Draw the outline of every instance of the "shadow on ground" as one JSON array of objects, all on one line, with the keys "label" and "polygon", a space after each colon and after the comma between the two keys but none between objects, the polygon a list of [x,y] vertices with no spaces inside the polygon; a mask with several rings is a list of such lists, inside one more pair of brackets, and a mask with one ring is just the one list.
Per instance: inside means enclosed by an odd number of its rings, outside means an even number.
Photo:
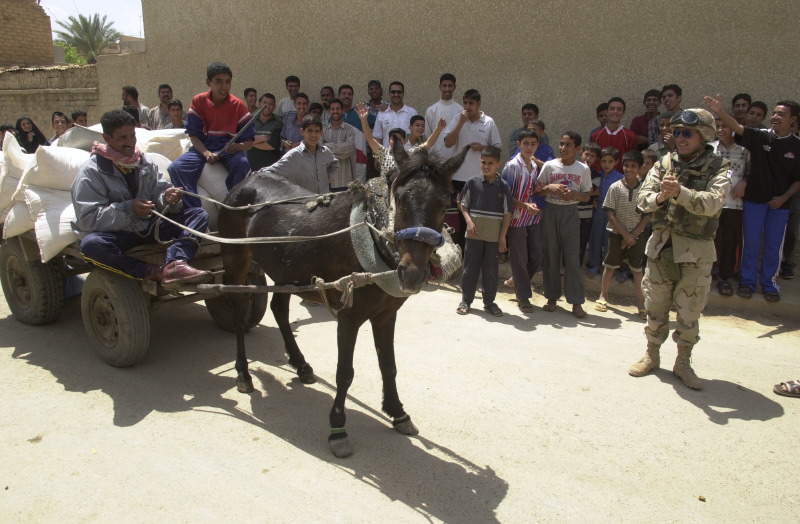
[{"label": "shadow on ground", "polygon": [[[247,334],[248,356],[261,364],[251,366],[257,390],[250,395],[236,394],[235,400],[223,397],[236,387],[231,370],[235,353],[235,335],[221,333],[201,305],[184,306],[178,316],[168,310],[151,317],[152,335],[150,353],[140,364],[129,368],[113,368],[104,364],[87,348],[81,322],[79,302],[73,299],[66,303],[60,319],[51,325],[35,327],[24,326],[11,317],[0,319],[0,346],[13,348],[13,358],[22,359],[51,373],[68,392],[102,391],[114,402],[113,424],[123,427],[133,426],[153,412],[169,413],[196,410],[234,418],[259,427],[321,461],[334,464],[343,472],[377,489],[389,499],[399,501],[425,516],[446,522],[497,522],[495,511],[508,491],[508,483],[497,476],[490,466],[478,466],[456,452],[422,437],[406,437],[393,430],[385,416],[349,395],[348,406],[358,405],[367,411],[348,410],[348,430],[355,453],[348,459],[335,459],[329,451],[327,415],[333,402],[334,387],[321,379],[315,386],[303,386],[296,377],[285,384],[270,373],[268,368],[287,370],[282,341],[277,328],[258,326]],[[323,320],[328,313],[324,308],[313,308],[313,316]]]},{"label": "shadow on ground", "polygon": [[678,395],[685,400],[693,404],[704,412],[710,421],[716,424],[725,425],[732,419],[737,419],[745,421],[765,421],[783,416],[784,410],[781,404],[761,394],[729,381],[713,379],[704,380],[703,389],[698,391],[686,387],[683,382],[669,371],[660,369],[656,374],[661,381],[672,385]]}]

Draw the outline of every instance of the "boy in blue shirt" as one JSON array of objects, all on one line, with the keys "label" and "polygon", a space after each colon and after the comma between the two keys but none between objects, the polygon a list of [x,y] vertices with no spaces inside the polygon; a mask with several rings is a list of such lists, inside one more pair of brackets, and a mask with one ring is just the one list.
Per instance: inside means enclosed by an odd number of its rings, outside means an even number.
[{"label": "boy in blue shirt", "polygon": [[[224,62],[214,62],[208,66],[206,83],[210,91],[195,95],[191,102],[186,125],[186,131],[193,146],[169,166],[168,171],[173,184],[193,193],[197,193],[197,183],[207,162],[211,164],[222,162],[228,172],[225,185],[230,189],[244,179],[250,173],[250,165],[244,152],[252,148],[255,133],[253,127],[248,128],[239,138],[237,143],[228,145],[229,141],[247,124],[251,116],[244,102],[230,93],[232,82],[232,71]],[[186,207],[201,207],[200,198],[184,195],[183,200]]]},{"label": "boy in blue shirt", "polygon": [[507,251],[506,238],[514,206],[510,188],[497,172],[500,165],[500,150],[493,146],[486,146],[481,153],[480,164],[482,176],[476,176],[467,181],[461,192],[462,213],[467,224],[464,257],[464,268],[462,278],[462,300],[457,309],[457,314],[466,315],[476,294],[479,273],[482,277],[484,309],[495,317],[502,316],[502,312],[495,302],[498,283],[498,254]]},{"label": "boy in blue shirt", "polygon": [[[587,247],[592,226],[593,209],[597,204],[597,198],[592,196],[588,202],[578,202],[578,211],[580,223],[580,262],[582,268],[585,261],[585,252]],[[595,142],[588,142],[581,147],[581,161],[589,167],[592,180],[601,176],[601,173],[593,171],[592,167],[600,158],[601,149]]]},{"label": "boy in blue shirt", "polygon": [[593,195],[598,196],[598,205],[594,210],[589,241],[589,273],[594,276],[600,272],[604,252],[607,250],[608,238],[606,213],[602,206],[608,191],[612,184],[623,179],[623,174],[615,169],[619,156],[619,151],[613,147],[606,147],[601,150],[600,161],[602,172],[598,178],[593,179]]}]

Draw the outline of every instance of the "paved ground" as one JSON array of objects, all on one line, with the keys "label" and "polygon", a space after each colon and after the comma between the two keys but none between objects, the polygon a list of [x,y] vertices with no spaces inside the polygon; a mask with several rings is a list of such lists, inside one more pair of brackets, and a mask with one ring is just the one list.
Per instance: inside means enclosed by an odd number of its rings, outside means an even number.
[{"label": "paved ground", "polygon": [[215,327],[201,304],[152,315],[153,341],[147,360],[129,369],[108,368],[86,349],[78,302],[71,299],[57,323],[35,329],[16,322],[0,299],[0,391],[4,416],[0,428],[0,513],[4,522],[213,522],[237,520],[260,522],[622,522],[751,522],[796,521],[800,516],[798,432],[800,400],[774,396],[771,385],[785,379],[800,379],[799,319],[750,310],[738,317],[715,305],[703,320],[694,366],[707,385],[701,393],[688,390],[670,373],[675,348],[666,346],[661,371],[645,378],[630,378],[625,371],[644,351],[643,326],[624,297],[607,313],[577,321],[566,310],[523,317],[505,294],[498,300],[507,315],[495,320],[480,312],[463,318],[454,312],[460,296],[450,287],[429,287],[400,310],[397,332],[399,390],[421,434],[410,439],[393,431],[380,411],[380,381],[369,329],[362,330],[356,355],[356,378],[350,391],[348,427],[355,452],[349,459],[333,459],[326,442],[335,371],[335,326],[321,306],[307,309],[292,301],[297,340],[320,377],[317,385],[302,386],[286,366],[277,328],[270,315],[247,336],[257,392],[246,396],[235,392],[233,367],[234,337]]}]

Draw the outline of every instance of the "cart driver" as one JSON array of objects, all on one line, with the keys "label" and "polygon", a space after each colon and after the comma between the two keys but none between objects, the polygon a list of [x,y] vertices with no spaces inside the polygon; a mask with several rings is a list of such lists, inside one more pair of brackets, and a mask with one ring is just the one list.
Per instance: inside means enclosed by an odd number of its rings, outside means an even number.
[{"label": "cart driver", "polygon": [[[100,267],[129,277],[160,282],[164,285],[201,282],[211,279],[209,271],[202,271],[188,265],[198,250],[198,239],[183,229],[165,221],[157,221],[151,210],[170,215],[171,219],[195,231],[206,231],[209,215],[201,208],[184,208],[178,188],[173,187],[136,145],[135,120],[123,110],[112,110],[100,117],[105,144],[95,143],[89,159],[81,168],[70,190],[77,219],[71,225],[81,239],[81,250],[87,260]],[[167,248],[166,263],[162,266],[147,264],[126,255],[127,251],[138,245],[155,242],[157,228],[160,241],[178,239]]]}]

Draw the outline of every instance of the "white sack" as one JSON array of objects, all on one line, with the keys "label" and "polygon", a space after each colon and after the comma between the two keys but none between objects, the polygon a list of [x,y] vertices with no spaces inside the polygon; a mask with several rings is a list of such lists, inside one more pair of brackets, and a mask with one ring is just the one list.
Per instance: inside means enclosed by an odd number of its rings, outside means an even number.
[{"label": "white sack", "polygon": [[17,202],[9,212],[4,221],[3,238],[10,238],[24,233],[34,228],[35,222],[25,202]]},{"label": "white sack", "polygon": [[83,164],[89,159],[90,153],[79,149],[64,147],[40,146],[37,150],[34,161],[28,167],[22,176],[21,181],[23,185],[36,186],[64,191],[69,191],[72,184]]},{"label": "white sack", "polygon": [[76,221],[76,216],[69,191],[63,191],[50,188],[28,186],[24,192],[25,198],[31,215],[35,221],[35,233],[42,261],[46,262],[53,258],[64,248],[74,242],[78,241],[78,237],[71,227],[71,222]]},{"label": "white sack", "polygon": [[90,152],[95,142],[105,143],[101,130],[92,129],[76,125],[65,132],[59,139],[57,145],[60,147],[65,147],[79,149],[88,152]]},{"label": "white sack", "polygon": [[[229,174],[222,163],[212,164],[206,163],[197,184],[198,186],[198,194],[209,197],[218,202],[223,202],[227,196],[228,191],[225,180]],[[212,232],[217,230],[217,220],[219,212],[219,206],[205,200],[201,200],[202,206],[209,216],[209,228]]]},{"label": "white sack", "polygon": [[181,140],[186,138],[185,129],[148,130],[136,128],[137,143],[142,152],[147,153],[157,153],[163,155],[173,162],[184,152]]},{"label": "white sack", "polygon": [[34,155],[25,153],[15,137],[10,133],[6,132],[3,142],[3,154],[6,163],[7,175],[17,179],[21,178],[22,174],[28,166],[34,160]]}]

